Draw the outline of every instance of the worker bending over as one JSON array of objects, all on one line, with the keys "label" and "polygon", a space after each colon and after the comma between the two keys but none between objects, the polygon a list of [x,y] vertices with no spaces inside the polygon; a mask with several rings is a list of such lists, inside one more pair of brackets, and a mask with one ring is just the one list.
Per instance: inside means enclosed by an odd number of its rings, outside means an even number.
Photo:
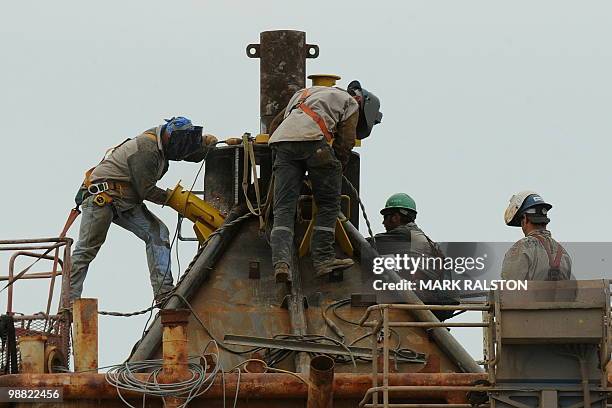
[{"label": "worker bending over", "polygon": [[370,135],[373,125],[380,123],[382,115],[379,111],[380,104],[377,97],[361,87],[359,81],[352,81],[346,90],[334,87],[315,86],[298,91],[290,100],[287,106],[273,121],[270,127],[272,135],[269,142],[275,156],[273,167],[274,177],[274,223],[271,234],[272,259],[277,283],[288,281],[290,274],[296,208],[306,170],[311,184],[313,197],[318,209],[312,236],[311,253],[313,265],[317,276],[323,276],[337,269],[353,266],[352,259],[335,259],[334,241],[336,220],[339,215],[343,168],[347,165],[356,138],[362,139]]},{"label": "worker bending over", "polygon": [[170,244],[168,227],[149,210],[142,201],[146,200],[161,205],[166,202],[169,190],[158,188],[155,183],[168,171],[169,161],[184,161],[197,162],[203,160],[208,149],[214,146],[216,139],[212,136],[202,136],[202,127],[194,127],[189,119],[182,117],[176,117],[169,120],[165,124],[149,129],[133,139],[128,139],[119,145],[109,150],[101,162],[86,173],[86,178],[76,197],[77,206],[81,204],[82,216],[78,241],[72,255],[71,284],[70,297],[71,301],[81,296],[84,282],[90,262],[94,259],[105,240],[109,228],[112,222],[131,232],[146,243],[146,252],[149,272],[155,300],[160,302],[173,288],[173,280],[170,268]]}]

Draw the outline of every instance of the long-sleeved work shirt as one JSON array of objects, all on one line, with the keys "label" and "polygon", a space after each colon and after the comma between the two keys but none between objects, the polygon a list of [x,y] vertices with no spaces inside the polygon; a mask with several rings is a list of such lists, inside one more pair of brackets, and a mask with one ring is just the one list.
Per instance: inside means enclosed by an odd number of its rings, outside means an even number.
[{"label": "long-sleeved work shirt", "polygon": [[548,253],[542,244],[535,236],[539,235],[549,242],[549,246],[553,252],[553,259],[559,249],[563,251],[560,262],[560,280],[566,280],[573,279],[571,272],[571,258],[567,253],[552,237],[550,231],[546,230],[533,230],[525,237],[518,241],[507,251],[503,262],[501,275],[502,279],[511,280],[532,280],[541,281],[548,280],[550,265]]},{"label": "long-sleeved work shirt", "polygon": [[[156,186],[157,181],[161,179],[168,169],[169,163],[164,155],[161,140],[161,126],[147,130],[140,135],[123,143],[110,151],[102,161],[95,168],[91,174],[90,181],[95,184],[105,181],[116,181],[127,184],[127,188],[106,191],[113,197],[113,203],[118,211],[125,211],[147,200],[161,205],[165,203],[167,196],[166,191]],[[194,162],[201,161],[205,156],[208,146],[203,146],[202,151],[195,152],[183,160]]]},{"label": "long-sleeved work shirt", "polygon": [[[359,103],[346,91],[335,87],[313,86],[308,89],[309,96],[305,99],[304,104],[322,118],[329,132],[334,135],[333,147],[337,157],[344,166],[350,158],[350,152],[355,145],[356,131],[359,115]],[[296,107],[304,90],[299,90],[290,100],[287,106],[273,121],[270,127],[271,138],[268,143],[311,141],[321,140],[325,137],[319,125],[307,114],[302,110]]]}]

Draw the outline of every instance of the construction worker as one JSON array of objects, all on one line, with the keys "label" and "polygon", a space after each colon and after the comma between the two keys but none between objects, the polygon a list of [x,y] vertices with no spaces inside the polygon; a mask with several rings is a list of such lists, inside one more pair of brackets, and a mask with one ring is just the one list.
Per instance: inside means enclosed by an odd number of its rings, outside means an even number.
[{"label": "construction worker", "polygon": [[202,136],[202,127],[194,127],[189,119],[182,117],[176,117],[165,121],[168,123],[147,130],[133,139],[128,139],[119,145],[109,150],[101,162],[86,173],[86,178],[75,199],[82,209],[82,217],[78,241],[72,255],[71,286],[70,299],[80,298],[90,262],[94,259],[105,240],[110,224],[114,223],[132,232],[146,244],[146,252],[149,272],[155,300],[159,301],[173,289],[173,281],[170,269],[170,248],[169,231],[162,221],[149,211],[142,201],[147,200],[163,206],[170,191],[157,188],[156,183],[167,172],[169,161],[178,161],[182,160],[196,162],[203,160],[208,149],[213,147],[216,142],[214,136]]},{"label": "construction worker", "polygon": [[397,193],[390,196],[386,202],[385,206],[380,212],[383,217],[383,222],[386,232],[377,234],[375,236],[376,245],[380,253],[409,253],[414,255],[437,256],[441,256],[442,252],[438,244],[429,239],[425,233],[419,228],[415,222],[417,214],[416,205],[415,201],[408,194],[402,193]]},{"label": "construction worker", "polygon": [[287,106],[272,122],[270,128],[272,135],[269,142],[275,156],[273,168],[275,180],[274,185],[274,223],[271,234],[272,259],[277,283],[289,280],[292,254],[295,212],[305,173],[307,171],[318,210],[312,237],[311,254],[316,276],[323,276],[337,269],[349,268],[354,262],[350,259],[335,259],[334,241],[336,220],[339,215],[343,168],[347,165],[356,138],[362,139],[370,135],[373,126],[381,121],[380,100],[373,94],[362,88],[358,81],[352,81],[346,90],[334,87],[315,86],[298,91],[290,100]]},{"label": "construction worker", "polygon": [[525,237],[514,244],[505,255],[502,268],[502,278],[510,280],[536,280],[540,281],[553,280],[566,280],[573,279],[571,272],[571,258],[562,246],[552,238],[551,233],[545,228],[550,221],[547,215],[552,205],[544,201],[540,195],[532,191],[522,191],[512,196],[504,216],[506,225],[514,227],[521,227]]},{"label": "construction worker", "polygon": [[[374,235],[377,251],[382,255],[406,255],[425,259],[430,258],[444,258],[444,254],[439,245],[430,239],[416,224],[417,208],[414,199],[406,193],[397,193],[390,196],[387,200],[384,207],[380,212],[383,217],[383,222],[386,232]],[[426,291],[414,290],[425,304],[459,304],[456,300],[441,291]],[[411,275],[411,280],[440,280],[443,276],[443,269],[436,265],[421,267]],[[453,316],[453,311],[432,311],[441,322]]]}]

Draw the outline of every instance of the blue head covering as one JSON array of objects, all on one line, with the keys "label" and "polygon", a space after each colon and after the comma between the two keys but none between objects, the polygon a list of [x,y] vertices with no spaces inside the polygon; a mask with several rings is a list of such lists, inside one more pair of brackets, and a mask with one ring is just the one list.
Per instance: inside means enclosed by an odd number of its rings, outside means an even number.
[{"label": "blue head covering", "polygon": [[170,119],[165,119],[166,123],[165,127],[167,132],[171,135],[174,130],[188,130],[193,129],[193,125],[190,119],[180,116],[178,117],[174,117]]},{"label": "blue head covering", "polygon": [[184,117],[174,117],[171,119],[166,119],[165,130],[170,136],[164,146],[164,151],[168,160],[179,161],[198,151],[202,148],[202,127],[198,126],[194,126],[190,120]]}]

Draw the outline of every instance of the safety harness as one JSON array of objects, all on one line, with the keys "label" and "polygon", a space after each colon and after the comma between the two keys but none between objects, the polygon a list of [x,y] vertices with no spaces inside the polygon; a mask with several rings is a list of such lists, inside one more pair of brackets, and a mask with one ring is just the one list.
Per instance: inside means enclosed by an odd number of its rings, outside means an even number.
[{"label": "safety harness", "polygon": [[[94,198],[93,202],[99,206],[101,206],[112,203],[113,199],[111,195],[106,192],[109,190],[117,191],[121,195],[123,194],[123,190],[130,188],[130,184],[125,182],[116,181],[110,180],[98,183],[91,183],[91,175],[97,166],[97,165],[86,171],[84,180],[82,186],[86,191],[83,195],[83,199],[84,199],[93,194]],[[107,150],[98,165],[100,164],[111,154],[118,148],[130,140],[130,137],[121,143]]]},{"label": "safety harness", "polygon": [[326,124],[322,117],[315,112],[308,106],[305,103],[306,99],[311,95],[308,89],[304,89],[301,94],[294,108],[298,108],[308,115],[320,128],[328,143],[331,144],[333,140],[333,136],[328,129]]},{"label": "safety harness", "polygon": [[560,265],[561,257],[565,251],[563,247],[558,243],[556,243],[556,256],[553,256],[553,250],[550,244],[547,239],[540,235],[534,234],[533,236],[541,243],[545,250],[548,256],[549,260],[549,270],[547,280],[552,281],[556,281],[563,280],[561,274]]}]

